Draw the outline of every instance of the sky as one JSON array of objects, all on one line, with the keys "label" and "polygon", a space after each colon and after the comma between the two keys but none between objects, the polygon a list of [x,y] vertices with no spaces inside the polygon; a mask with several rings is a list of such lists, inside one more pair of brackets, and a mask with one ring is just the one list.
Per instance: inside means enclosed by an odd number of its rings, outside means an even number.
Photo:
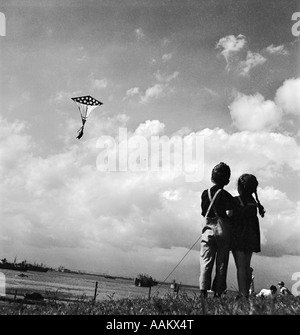
[{"label": "sky", "polygon": [[[0,10],[5,16],[6,34],[0,37],[0,184],[0,257],[42,263],[53,267],[64,266],[71,269],[134,277],[140,273],[147,273],[159,280],[167,279],[198,286],[200,242],[190,249],[200,235],[204,221],[200,209],[201,193],[212,185],[210,179],[212,167],[222,161],[231,167],[231,179],[226,188],[233,196],[237,195],[237,179],[243,173],[253,173],[259,181],[258,196],[266,211],[265,218],[260,218],[261,252],[253,255],[252,261],[257,289],[266,288],[282,279],[290,289],[300,277],[300,204],[299,181],[300,169],[299,133],[300,96],[299,37],[293,34],[293,13],[300,11],[296,1],[215,1],[163,1],[127,1],[12,0],[1,2]],[[201,140],[199,157],[176,170],[152,168],[151,159],[164,159],[151,146],[153,137],[167,142],[173,139],[190,139],[183,152],[193,152],[196,137]],[[79,111],[71,97],[90,95],[103,103],[89,114],[82,139],[75,138],[82,122]],[[227,284],[229,289],[237,289],[235,265],[231,254]],[[128,148],[121,146],[120,131],[126,132]],[[194,180],[187,177],[195,166],[200,172]],[[178,146],[170,154],[174,159],[183,155]],[[129,164],[120,169],[120,160],[126,156]],[[134,140],[149,146],[138,149]],[[172,271],[187,252],[186,258]]]}]

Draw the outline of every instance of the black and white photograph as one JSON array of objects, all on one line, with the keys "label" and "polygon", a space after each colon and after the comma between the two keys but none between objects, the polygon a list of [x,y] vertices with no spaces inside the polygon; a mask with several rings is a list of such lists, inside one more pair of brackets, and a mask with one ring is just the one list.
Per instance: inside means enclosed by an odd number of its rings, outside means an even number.
[{"label": "black and white photograph", "polygon": [[[107,317],[100,330],[150,334],[160,330],[194,331],[203,315],[300,315],[300,305],[300,2],[290,0],[1,0],[0,9],[0,315],[95,315]],[[142,323],[139,316],[153,316]],[[130,323],[120,316],[130,316]]]}]

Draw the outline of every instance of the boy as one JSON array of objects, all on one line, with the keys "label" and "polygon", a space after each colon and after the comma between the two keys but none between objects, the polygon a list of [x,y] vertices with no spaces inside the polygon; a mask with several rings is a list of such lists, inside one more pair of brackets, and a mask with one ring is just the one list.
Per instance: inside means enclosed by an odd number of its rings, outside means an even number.
[{"label": "boy", "polygon": [[[215,185],[202,193],[201,200],[201,204],[202,214],[205,218],[205,224],[202,230],[200,258],[200,273],[199,284],[202,297],[207,297],[207,291],[211,289],[211,275],[214,264],[216,261],[216,272],[212,287],[215,296],[219,296],[227,290],[226,282],[230,243],[230,226],[229,217],[233,215],[234,203],[233,197],[222,188],[229,183],[231,172],[229,166],[222,162],[213,168],[211,178],[211,180]],[[213,200],[213,204],[210,205]]]}]

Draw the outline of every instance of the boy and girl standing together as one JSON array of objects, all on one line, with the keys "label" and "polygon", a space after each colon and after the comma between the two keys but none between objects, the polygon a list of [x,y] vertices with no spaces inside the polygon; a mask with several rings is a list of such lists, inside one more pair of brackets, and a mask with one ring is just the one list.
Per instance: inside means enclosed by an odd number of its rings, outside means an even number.
[{"label": "boy and girl standing together", "polygon": [[[237,269],[237,278],[240,296],[248,297],[251,283],[252,271],[250,265],[252,253],[260,251],[260,232],[257,211],[263,217],[265,212],[263,207],[260,203],[257,194],[257,190],[258,182],[255,176],[251,174],[244,174],[239,177],[238,182],[238,190],[239,196],[233,197],[223,188],[229,183],[231,174],[230,167],[226,164],[222,162],[215,166],[212,171],[211,180],[214,184],[211,188],[204,191],[201,197],[201,204],[202,214],[205,218],[205,223],[202,230],[200,260],[200,276],[199,280],[201,295],[206,297],[208,289],[214,291],[215,296],[219,296],[226,291],[226,280],[230,249],[232,251]],[[215,263],[216,269],[216,273],[211,286],[212,276],[212,271]]]}]

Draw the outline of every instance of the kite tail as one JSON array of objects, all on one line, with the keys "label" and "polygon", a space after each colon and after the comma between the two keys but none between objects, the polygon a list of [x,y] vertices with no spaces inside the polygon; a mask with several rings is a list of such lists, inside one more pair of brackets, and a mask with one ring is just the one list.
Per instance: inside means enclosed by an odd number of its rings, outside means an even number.
[{"label": "kite tail", "polygon": [[83,135],[83,131],[86,120],[82,118],[82,125],[83,123],[82,127],[78,130],[78,132],[79,133],[77,137],[79,140]]},{"label": "kite tail", "polygon": [[78,131],[79,134],[78,135],[76,138],[80,139],[83,135],[83,131],[84,127],[83,125]]}]

